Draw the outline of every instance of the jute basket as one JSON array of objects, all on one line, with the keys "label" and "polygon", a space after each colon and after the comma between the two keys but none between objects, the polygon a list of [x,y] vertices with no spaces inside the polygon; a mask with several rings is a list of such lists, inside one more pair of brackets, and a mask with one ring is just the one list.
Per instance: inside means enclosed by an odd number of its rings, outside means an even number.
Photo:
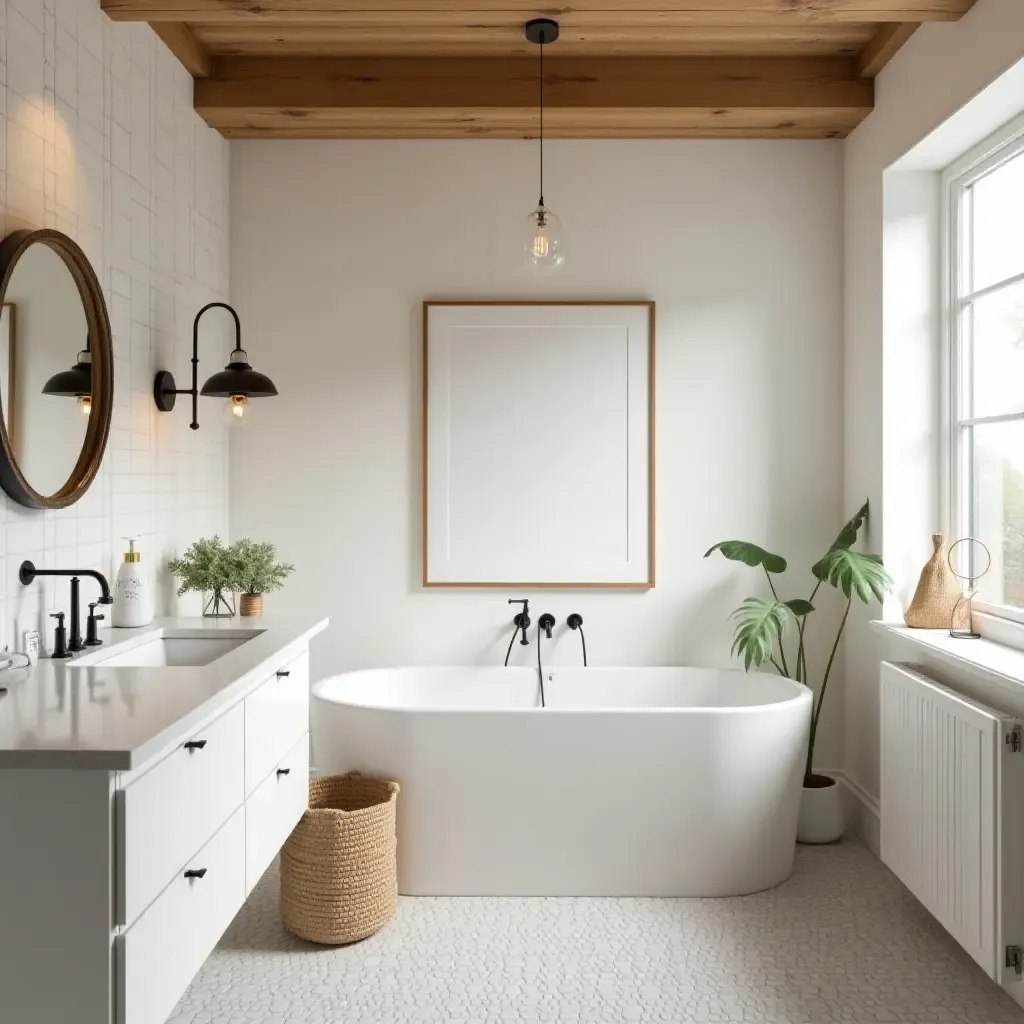
[{"label": "jute basket", "polygon": [[354,773],[311,780],[309,808],[285,844],[281,854],[281,911],[284,928],[300,938],[327,945],[352,943],[368,937],[390,921],[397,905],[396,810],[399,784]]}]

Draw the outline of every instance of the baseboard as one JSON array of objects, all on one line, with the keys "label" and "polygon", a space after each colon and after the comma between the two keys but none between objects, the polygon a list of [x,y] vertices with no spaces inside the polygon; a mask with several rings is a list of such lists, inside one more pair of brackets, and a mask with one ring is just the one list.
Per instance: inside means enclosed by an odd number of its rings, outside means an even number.
[{"label": "baseboard", "polygon": [[845,812],[848,831],[857,837],[876,857],[880,856],[880,810],[878,802],[854,780],[841,769],[821,769],[822,773],[832,776],[843,787]]}]

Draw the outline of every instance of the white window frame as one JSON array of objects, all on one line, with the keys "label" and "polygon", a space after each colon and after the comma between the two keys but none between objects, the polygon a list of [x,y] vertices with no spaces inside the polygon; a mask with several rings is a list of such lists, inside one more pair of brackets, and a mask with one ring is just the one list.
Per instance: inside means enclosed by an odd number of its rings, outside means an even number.
[{"label": "white window frame", "polygon": [[[1024,117],[1023,113],[950,165],[942,174],[942,200],[941,223],[942,255],[941,321],[943,382],[942,390],[943,448],[941,459],[943,530],[951,539],[966,536],[970,515],[968,504],[970,497],[963,485],[966,470],[964,465],[967,449],[965,427],[978,424],[1024,420],[1024,412],[993,416],[968,418],[961,415],[961,404],[964,393],[964,365],[960,313],[964,304],[1024,281],[1024,273],[966,294],[961,294],[963,239],[965,230],[963,196],[969,186],[1008,161],[1024,153]],[[973,609],[984,614],[1024,625],[1024,609],[975,599]]]}]

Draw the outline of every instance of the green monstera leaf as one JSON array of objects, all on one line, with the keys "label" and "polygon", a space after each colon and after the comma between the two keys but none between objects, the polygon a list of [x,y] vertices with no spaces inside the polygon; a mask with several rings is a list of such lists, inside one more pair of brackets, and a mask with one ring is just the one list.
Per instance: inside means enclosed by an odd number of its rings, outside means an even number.
[{"label": "green monstera leaf", "polygon": [[743,541],[730,540],[717,543],[706,552],[704,558],[708,557],[718,549],[727,559],[740,562],[752,567],[763,566],[767,572],[778,574],[786,571],[787,563],[783,557],[771,553],[757,545]]},{"label": "green monstera leaf", "polygon": [[892,582],[878,555],[852,551],[846,548],[835,548],[813,566],[812,571],[817,578],[840,590],[849,599],[855,596],[865,603],[873,599],[881,601],[891,589]]},{"label": "green monstera leaf", "polygon": [[806,616],[815,610],[814,606],[808,601],[804,599],[792,599],[784,602],[791,611],[798,617]]},{"label": "green monstera leaf", "polygon": [[866,501],[852,519],[846,523],[830,548],[830,552],[835,550],[851,548],[856,541],[860,530],[869,515],[869,503]]},{"label": "green monstera leaf", "polygon": [[788,621],[793,613],[787,605],[773,598],[760,598],[752,597],[746,599],[732,616],[737,622],[731,652],[735,656],[742,657],[747,671],[771,660],[775,644],[780,641]]}]

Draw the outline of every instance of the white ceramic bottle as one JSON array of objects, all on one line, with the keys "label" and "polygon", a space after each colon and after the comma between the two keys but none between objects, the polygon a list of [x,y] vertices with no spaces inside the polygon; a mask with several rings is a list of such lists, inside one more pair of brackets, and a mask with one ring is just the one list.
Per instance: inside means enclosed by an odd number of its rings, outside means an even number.
[{"label": "white ceramic bottle", "polygon": [[153,620],[153,603],[149,580],[141,565],[141,555],[135,548],[135,538],[126,538],[129,542],[129,551],[125,552],[123,562],[118,571],[114,588],[112,615],[112,625],[116,627],[136,627],[145,625]]}]

